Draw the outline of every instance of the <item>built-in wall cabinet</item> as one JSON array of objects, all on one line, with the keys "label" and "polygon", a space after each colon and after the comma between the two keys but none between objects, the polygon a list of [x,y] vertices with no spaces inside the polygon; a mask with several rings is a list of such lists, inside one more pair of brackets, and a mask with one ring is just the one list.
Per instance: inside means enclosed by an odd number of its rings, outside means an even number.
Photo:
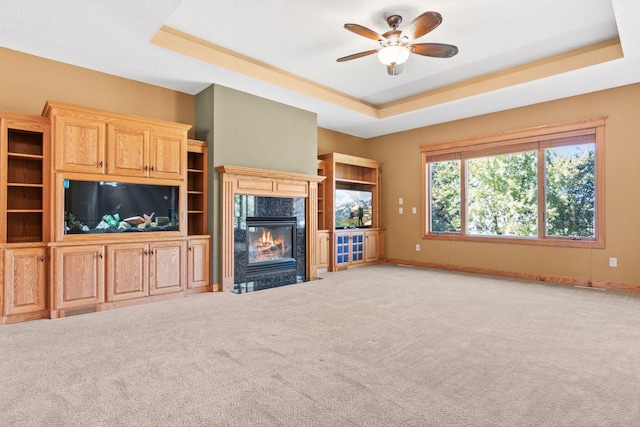
[{"label": "built-in wall cabinet", "polygon": [[328,268],[330,263],[331,245],[331,236],[329,230],[318,230],[317,235],[317,260],[318,270],[326,271]]},{"label": "built-in wall cabinet", "polygon": [[365,158],[338,153],[329,153],[319,157],[318,174],[327,178],[319,187],[318,206],[318,232],[317,261],[325,260],[328,271],[337,271],[348,268],[378,263],[384,260],[384,243],[385,230],[380,227],[380,167],[377,161]]},{"label": "built-in wall cabinet", "polygon": [[42,118],[0,113],[0,272],[0,323],[11,323],[40,318],[47,316],[47,254],[46,243],[49,237],[48,222],[50,189],[49,184],[49,120]]},{"label": "built-in wall cabinet", "polygon": [[187,289],[188,293],[212,291],[210,283],[210,237],[207,230],[208,182],[208,147],[205,142],[189,139],[188,143],[187,172],[187,199],[188,251],[187,255],[188,269],[188,278]]},{"label": "built-in wall cabinet", "polygon": [[186,265],[184,258],[186,254],[186,242],[182,240],[148,243],[123,243],[107,245],[106,249],[107,259],[106,284],[106,302],[115,302],[183,291],[186,285]]},{"label": "built-in wall cabinet", "polygon": [[190,236],[188,243],[188,252],[187,256],[188,268],[188,279],[187,284],[189,292],[202,292],[211,290],[210,285],[210,236]]},{"label": "built-in wall cabinet", "polygon": [[194,292],[211,291],[209,266],[210,238],[207,234],[207,143],[187,139],[188,125],[91,109],[67,104],[47,102],[42,118],[0,113],[0,301],[1,323],[10,323],[46,317],[56,317],[187,295]]}]

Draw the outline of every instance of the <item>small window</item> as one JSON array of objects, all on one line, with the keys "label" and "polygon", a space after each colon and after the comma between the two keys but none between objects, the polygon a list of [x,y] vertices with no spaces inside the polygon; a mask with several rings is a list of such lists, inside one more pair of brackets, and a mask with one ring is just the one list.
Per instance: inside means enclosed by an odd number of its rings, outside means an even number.
[{"label": "small window", "polygon": [[458,160],[436,162],[430,163],[430,201],[431,213],[430,217],[431,221],[430,228],[434,233],[455,232],[459,233],[461,229],[461,191],[460,186],[461,182],[460,161]]}]

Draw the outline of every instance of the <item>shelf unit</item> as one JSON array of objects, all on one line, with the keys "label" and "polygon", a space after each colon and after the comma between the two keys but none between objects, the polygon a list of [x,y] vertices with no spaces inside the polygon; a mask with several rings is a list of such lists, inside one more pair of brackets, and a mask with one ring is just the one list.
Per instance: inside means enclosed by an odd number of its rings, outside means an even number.
[{"label": "shelf unit", "polygon": [[[322,251],[330,250],[328,271],[337,271],[346,268],[380,262],[384,260],[384,242],[385,230],[381,229],[380,210],[380,162],[370,159],[338,153],[329,153],[319,156],[318,173],[328,178],[323,182],[322,200],[318,204],[318,225],[327,231],[330,236],[331,244],[329,248],[319,244],[317,250]],[[335,208],[336,189],[344,189],[364,191],[370,191],[372,195],[371,227],[365,229],[359,228],[336,229]],[[317,259],[327,259],[326,253],[317,253]]]},{"label": "shelf unit", "polygon": [[210,283],[210,238],[207,228],[207,210],[208,202],[207,195],[208,189],[207,185],[208,169],[208,146],[206,142],[189,139],[187,146],[187,202],[188,224],[187,233],[189,237],[188,242],[188,271],[187,292],[204,292],[214,290]]},{"label": "shelf unit", "polygon": [[49,159],[49,122],[46,118],[6,114],[0,114],[0,272],[0,324],[17,322],[47,317],[47,251],[49,211],[48,165]]},{"label": "shelf unit", "polygon": [[12,243],[43,242],[44,188],[44,134],[28,130],[16,129],[8,129],[7,141],[6,190],[6,243]]},{"label": "shelf unit", "polygon": [[[317,208],[318,226],[318,230],[327,230],[325,212],[325,181],[321,181],[317,184],[318,188],[318,199]],[[317,176],[326,176],[326,166],[325,161],[319,159],[317,169]]]},{"label": "shelf unit", "polygon": [[187,178],[187,191],[188,235],[203,235],[207,234],[207,178],[208,150],[206,142],[188,139]]}]

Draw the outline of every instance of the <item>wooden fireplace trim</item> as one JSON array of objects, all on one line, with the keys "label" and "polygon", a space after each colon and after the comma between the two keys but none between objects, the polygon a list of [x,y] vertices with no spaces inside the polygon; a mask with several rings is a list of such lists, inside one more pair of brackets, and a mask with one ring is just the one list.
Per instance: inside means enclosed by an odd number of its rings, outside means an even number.
[{"label": "wooden fireplace trim", "polygon": [[306,198],[305,220],[306,230],[306,281],[310,280],[317,275],[316,247],[317,241],[317,216],[316,211],[318,200],[318,184],[326,177],[296,173],[223,165],[215,168],[221,174],[222,212],[222,244],[221,259],[222,287],[224,291],[233,291],[234,281],[234,258],[233,254],[234,234],[234,195],[247,195],[290,198]]}]

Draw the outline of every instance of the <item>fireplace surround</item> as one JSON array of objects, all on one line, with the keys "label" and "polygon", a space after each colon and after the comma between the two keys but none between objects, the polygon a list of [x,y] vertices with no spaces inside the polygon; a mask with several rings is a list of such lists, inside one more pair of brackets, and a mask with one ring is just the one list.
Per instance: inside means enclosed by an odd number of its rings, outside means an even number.
[{"label": "fireplace surround", "polygon": [[[252,271],[248,276],[241,276],[242,263],[246,266],[248,258],[246,244],[236,245],[237,239],[246,233],[246,223],[242,223],[243,218],[261,216],[271,217],[278,216],[296,216],[296,272],[270,272],[268,278],[262,278],[257,288],[279,286],[286,282],[293,283],[312,280],[317,274],[316,248],[317,242],[317,223],[318,183],[326,178],[320,176],[223,165],[216,168],[221,177],[222,213],[220,240],[221,271],[222,289],[226,291],[236,291],[249,290],[257,284]],[[254,196],[259,206],[258,210],[244,215],[238,213],[236,201],[241,196]],[[291,206],[293,210],[279,210],[284,206]]]}]

